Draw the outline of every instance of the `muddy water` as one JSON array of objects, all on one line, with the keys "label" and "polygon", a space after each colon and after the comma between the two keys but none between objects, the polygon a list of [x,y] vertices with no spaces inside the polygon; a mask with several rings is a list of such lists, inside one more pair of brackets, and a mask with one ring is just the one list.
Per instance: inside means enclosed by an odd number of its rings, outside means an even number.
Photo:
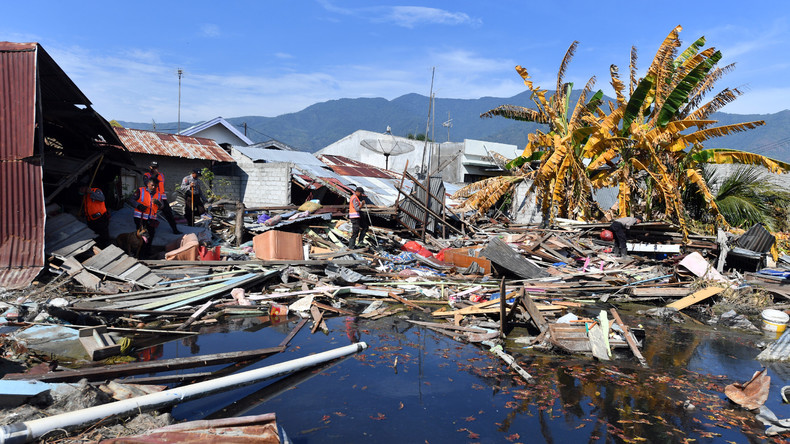
[{"label": "muddy water", "polygon": [[[602,364],[587,358],[558,355],[544,355],[516,346],[508,349],[537,380],[530,386],[508,372],[495,357],[478,346],[459,343],[442,335],[395,318],[370,321],[341,318],[328,319],[329,332],[311,334],[306,326],[293,340],[287,351],[246,368],[254,368],[349,344],[360,339],[370,344],[369,350],[317,371],[307,372],[181,404],[172,410],[176,419],[201,419],[275,412],[282,427],[295,443],[321,442],[517,442],[762,442],[764,427],[749,413],[738,409],[722,395],[727,383],[748,380],[762,366],[752,358],[760,351],[753,345],[763,337],[697,327],[691,330],[624,315],[626,323],[644,323],[647,338],[643,352],[651,367],[643,370],[625,351],[613,362]],[[276,346],[295,324],[295,320],[271,324],[266,317],[236,319],[192,340],[167,343],[153,354],[162,358]],[[790,406],[782,404],[778,389],[790,383],[790,367],[771,367],[772,387],[767,405],[780,417],[790,417]]]}]

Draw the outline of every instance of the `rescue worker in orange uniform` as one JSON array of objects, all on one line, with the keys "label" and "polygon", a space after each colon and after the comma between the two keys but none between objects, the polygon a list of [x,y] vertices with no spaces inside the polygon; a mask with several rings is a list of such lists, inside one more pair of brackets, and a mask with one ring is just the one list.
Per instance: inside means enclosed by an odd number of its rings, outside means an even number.
[{"label": "rescue worker in orange uniform", "polygon": [[152,178],[157,180],[158,184],[157,186],[161,199],[162,204],[160,210],[170,226],[173,233],[176,234],[182,234],[177,228],[173,213],[169,204],[168,203],[167,194],[165,190],[165,179],[163,174],[158,169],[158,162],[152,161],[149,166],[149,171],[143,175],[143,179],[144,183],[147,183],[148,179]]},{"label": "rescue worker in orange uniform", "polygon": [[131,201],[134,208],[133,216],[136,228],[139,229],[142,225],[148,230],[149,238],[148,242],[143,247],[143,256],[148,256],[159,222],[157,219],[157,213],[162,205],[161,194],[159,193],[157,181],[153,178],[149,178],[146,182],[146,186],[138,188],[132,196]]},{"label": "rescue worker in orange uniform", "polygon": [[363,241],[369,226],[368,218],[362,217],[362,209],[365,205],[365,201],[361,199],[364,195],[364,189],[361,187],[357,187],[351,197],[349,204],[349,216],[352,226],[352,231],[349,243],[349,248],[352,249],[357,248],[362,246],[355,243],[358,241]]},{"label": "rescue worker in orange uniform", "polygon": [[109,228],[110,215],[106,208],[105,201],[105,197],[101,189],[94,187],[89,187],[87,177],[80,182],[79,194],[83,196],[82,201],[81,212],[85,215],[87,226],[98,235],[97,243],[101,249],[108,245],[110,241]]}]

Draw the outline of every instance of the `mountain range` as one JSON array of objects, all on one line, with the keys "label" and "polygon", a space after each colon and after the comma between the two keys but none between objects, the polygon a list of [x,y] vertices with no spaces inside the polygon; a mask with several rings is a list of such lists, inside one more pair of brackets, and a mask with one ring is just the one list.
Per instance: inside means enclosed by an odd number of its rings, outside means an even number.
[{"label": "mountain range", "polygon": [[[413,93],[390,100],[382,98],[347,98],[317,103],[297,112],[285,114],[276,117],[248,116],[225,118],[242,131],[246,122],[248,137],[256,142],[274,139],[304,151],[314,152],[358,130],[384,132],[389,125],[395,136],[426,134],[429,103],[428,97]],[[545,130],[545,125],[500,118],[480,118],[480,114],[504,104],[534,107],[528,91],[509,98],[485,97],[477,99],[460,99],[436,98],[427,135],[440,143],[448,140],[448,128],[441,123],[451,120],[449,140],[456,142],[471,139],[513,144],[522,147],[526,145],[527,134],[539,128]],[[790,163],[790,109],[772,114],[734,114],[719,112],[710,117],[722,125],[759,120],[765,121],[766,125],[751,130],[714,139],[705,144],[706,148],[731,148],[758,153]],[[123,127],[152,130],[153,124],[118,121]],[[157,124],[158,131],[175,133],[176,122]],[[574,104],[579,93],[575,91],[570,99]],[[181,128],[188,128],[192,123],[181,122]]]}]

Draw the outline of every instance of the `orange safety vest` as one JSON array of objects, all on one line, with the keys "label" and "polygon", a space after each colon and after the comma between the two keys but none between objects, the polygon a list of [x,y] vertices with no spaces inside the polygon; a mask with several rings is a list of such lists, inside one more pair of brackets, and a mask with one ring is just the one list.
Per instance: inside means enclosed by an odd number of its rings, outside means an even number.
[{"label": "orange safety vest", "polygon": [[101,201],[96,201],[90,197],[90,193],[95,192],[100,190],[97,188],[91,188],[89,192],[84,195],[83,202],[86,219],[90,221],[98,220],[106,213],[106,209],[105,202]]},{"label": "orange safety vest", "polygon": [[156,219],[159,207],[153,203],[153,199],[161,200],[159,192],[157,190],[153,195],[149,193],[146,187],[139,187],[139,197],[137,202],[147,207],[145,213],[135,209],[133,217],[135,218],[150,219]]},{"label": "orange safety vest", "polygon": [[[158,172],[156,177],[153,178],[157,180],[157,188],[158,192],[163,198],[162,200],[166,200],[166,196],[164,178],[163,174],[160,172]],[[143,175],[144,182],[148,183],[147,182],[153,175],[149,172]]]},{"label": "orange safety vest", "polygon": [[360,215],[356,208],[355,209],[354,202],[356,201],[361,203],[359,197],[355,195],[357,194],[352,194],[349,203],[349,217],[352,218],[360,218]]}]

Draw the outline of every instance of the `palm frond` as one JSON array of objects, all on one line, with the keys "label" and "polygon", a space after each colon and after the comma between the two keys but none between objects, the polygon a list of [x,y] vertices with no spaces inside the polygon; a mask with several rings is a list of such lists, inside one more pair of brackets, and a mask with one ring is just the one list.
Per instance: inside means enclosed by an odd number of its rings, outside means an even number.
[{"label": "palm frond", "polygon": [[481,118],[493,118],[494,116],[498,116],[514,120],[534,122],[537,123],[545,124],[549,123],[549,118],[543,113],[537,110],[521,106],[511,105],[502,105],[485,112],[480,115]]},{"label": "palm frond", "polygon": [[677,47],[680,47],[679,33],[682,29],[682,26],[678,25],[671,31],[660,45],[654,58],[646,74],[658,77],[659,71],[665,69],[668,60],[674,59],[673,55]]},{"label": "palm frond", "polygon": [[614,90],[615,90],[617,103],[621,105],[625,104],[625,97],[623,92],[625,88],[624,83],[620,80],[619,75],[619,70],[616,65],[612,64],[610,67],[611,84]]},{"label": "palm frond", "polygon": [[686,146],[699,143],[716,137],[720,137],[745,131],[764,125],[765,121],[746,122],[703,129],[682,137],[668,146],[665,150],[672,152],[683,150]]},{"label": "palm frond", "polygon": [[636,75],[637,69],[637,60],[638,62],[637,48],[634,46],[631,47],[629,67],[630,75],[629,92],[629,96],[631,96],[638,84]]},{"label": "palm frond", "polygon": [[562,90],[563,80],[567,67],[574,55],[579,42],[575,40],[570,46],[566,52],[561,63],[558,73],[556,90],[556,94],[560,94]]},{"label": "palm frond", "polygon": [[736,88],[731,89],[727,88],[718,93],[713,99],[704,105],[692,112],[688,117],[692,119],[702,119],[706,118],[726,105],[739,97],[743,92]]},{"label": "palm frond", "polygon": [[702,101],[707,93],[711,91],[714,87],[716,82],[729,72],[733,71],[735,67],[735,63],[732,63],[723,67],[716,67],[710,71],[709,71],[704,80],[690,95],[688,103],[683,111],[683,115],[686,115],[697,107]]}]

